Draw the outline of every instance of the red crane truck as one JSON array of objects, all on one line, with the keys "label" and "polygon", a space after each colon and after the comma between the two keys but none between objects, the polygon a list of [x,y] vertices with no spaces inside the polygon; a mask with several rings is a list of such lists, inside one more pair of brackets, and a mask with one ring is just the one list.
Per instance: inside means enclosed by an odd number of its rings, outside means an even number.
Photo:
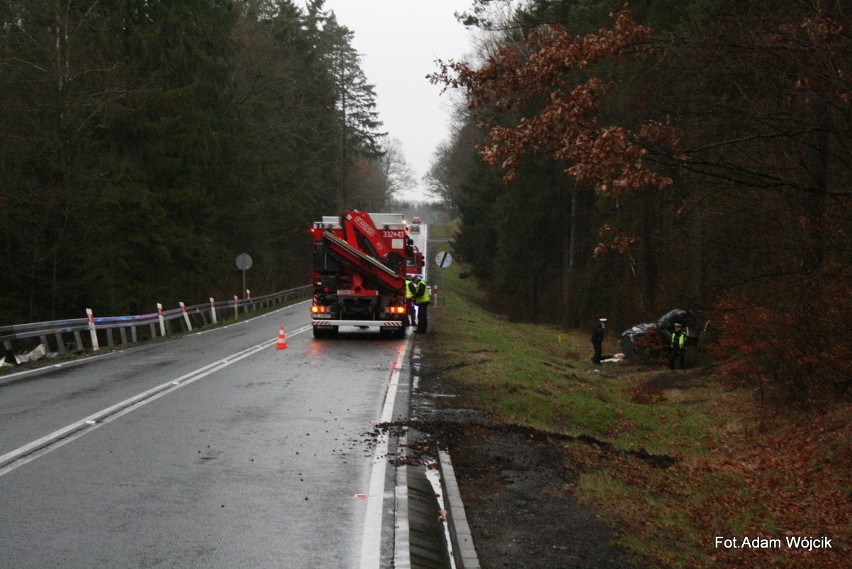
[{"label": "red crane truck", "polygon": [[407,319],[405,294],[406,268],[414,252],[402,214],[382,213],[367,213],[348,209],[339,216],[323,216],[322,220],[313,223],[311,230],[313,242],[313,280],[314,292],[310,310],[314,337],[323,338],[335,336],[341,326],[378,327],[383,336],[404,337]]}]

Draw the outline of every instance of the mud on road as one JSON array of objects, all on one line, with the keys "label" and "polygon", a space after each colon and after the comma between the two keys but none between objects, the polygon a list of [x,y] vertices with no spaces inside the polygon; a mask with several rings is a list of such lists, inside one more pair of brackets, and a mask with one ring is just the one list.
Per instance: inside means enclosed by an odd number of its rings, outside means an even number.
[{"label": "mud on road", "polygon": [[[417,440],[407,450],[408,460],[423,460],[436,446],[449,451],[481,566],[489,569],[505,567],[516,569],[602,569],[639,567],[612,542],[619,536],[617,529],[609,526],[598,516],[594,509],[580,503],[571,493],[580,469],[563,449],[566,438],[577,444],[595,444],[595,440],[547,435],[525,427],[508,425],[491,425],[479,412],[458,407],[459,400],[452,389],[442,384],[438,367],[425,358],[418,363],[418,378],[412,389],[410,421],[395,427],[408,427],[409,441]],[[666,466],[667,457],[648,456],[639,460],[663,460],[659,466]]]}]

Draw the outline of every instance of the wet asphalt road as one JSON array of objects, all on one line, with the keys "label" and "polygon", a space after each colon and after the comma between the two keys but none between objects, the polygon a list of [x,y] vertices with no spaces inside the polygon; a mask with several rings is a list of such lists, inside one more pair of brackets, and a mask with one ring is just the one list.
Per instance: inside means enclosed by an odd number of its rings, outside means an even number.
[{"label": "wet asphalt road", "polygon": [[[377,552],[380,529],[369,525],[394,523],[390,520],[371,521],[368,503],[382,499],[383,487],[376,493],[374,478],[375,422],[379,421],[394,366],[399,367],[407,341],[379,339],[378,332],[354,329],[333,340],[315,340],[311,335],[305,303],[236,324],[141,346],[23,375],[0,376],[0,455],[5,455],[74,423],[84,425],[78,433],[0,470],[0,568],[166,567],[171,568],[340,568],[380,566],[367,550]],[[87,425],[80,420],[158,386],[164,389],[135,406]],[[279,326],[285,326],[287,350],[275,349]]]}]

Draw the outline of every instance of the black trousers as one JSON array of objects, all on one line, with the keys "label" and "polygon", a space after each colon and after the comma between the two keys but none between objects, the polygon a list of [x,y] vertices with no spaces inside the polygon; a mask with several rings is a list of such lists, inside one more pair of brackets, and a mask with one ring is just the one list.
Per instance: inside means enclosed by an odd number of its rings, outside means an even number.
[{"label": "black trousers", "polygon": [[426,333],[428,325],[428,309],[429,303],[418,303],[418,311],[417,324],[416,333]]},{"label": "black trousers", "polygon": [[684,361],[685,354],[685,350],[681,349],[672,349],[669,358],[669,365],[670,369],[674,370],[679,362],[681,370],[685,368]]},{"label": "black trousers", "polygon": [[594,352],[593,361],[596,364],[600,364],[602,356],[602,341],[593,341]]}]

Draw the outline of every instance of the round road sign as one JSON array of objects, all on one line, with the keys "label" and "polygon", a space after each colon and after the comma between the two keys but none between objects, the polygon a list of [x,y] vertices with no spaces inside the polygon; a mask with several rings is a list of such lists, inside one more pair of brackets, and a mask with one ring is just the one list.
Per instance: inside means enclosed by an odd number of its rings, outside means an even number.
[{"label": "round road sign", "polygon": [[237,268],[244,271],[250,269],[253,263],[251,256],[245,253],[240,253],[236,258],[236,264]]},{"label": "round road sign", "polygon": [[450,266],[452,262],[452,258],[449,252],[445,251],[439,252],[436,256],[435,261],[436,265],[440,268],[446,268]]}]

